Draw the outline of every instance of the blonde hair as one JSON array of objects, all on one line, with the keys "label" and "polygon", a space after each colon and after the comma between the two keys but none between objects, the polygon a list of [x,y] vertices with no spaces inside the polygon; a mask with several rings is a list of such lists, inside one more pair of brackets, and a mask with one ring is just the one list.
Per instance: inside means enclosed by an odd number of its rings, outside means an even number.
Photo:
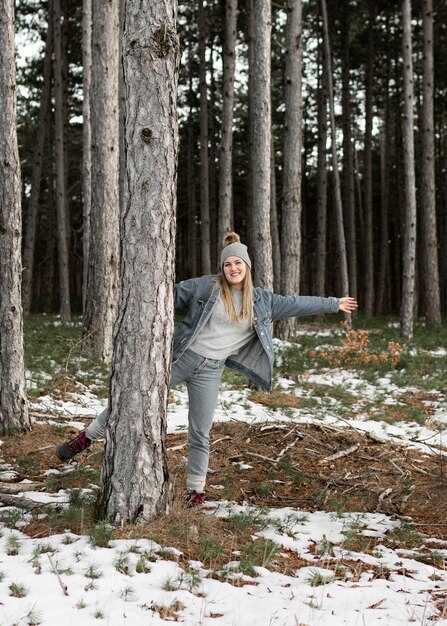
[{"label": "blonde hair", "polygon": [[[254,321],[253,306],[253,285],[252,276],[250,268],[246,265],[246,272],[242,287],[242,294],[243,294],[241,311],[239,316],[236,310],[234,304],[232,293],[232,287],[222,271],[220,276],[219,283],[221,290],[221,296],[227,313],[231,321],[235,323],[244,320],[248,320],[250,327],[253,328]],[[231,232],[224,237],[223,244],[224,248],[233,243],[240,242],[240,238],[237,233]]]}]

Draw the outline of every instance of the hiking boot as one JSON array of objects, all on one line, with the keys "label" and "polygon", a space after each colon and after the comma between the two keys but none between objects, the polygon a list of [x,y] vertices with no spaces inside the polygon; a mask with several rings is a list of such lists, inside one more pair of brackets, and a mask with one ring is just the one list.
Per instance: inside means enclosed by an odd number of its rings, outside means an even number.
[{"label": "hiking boot", "polygon": [[56,454],[61,461],[67,461],[73,458],[77,454],[82,451],[86,449],[90,446],[92,442],[86,435],[85,431],[81,431],[76,438],[57,447]]},{"label": "hiking boot", "polygon": [[187,508],[192,508],[199,507],[203,505],[205,500],[205,494],[202,492],[198,492],[195,490],[188,490],[186,498],[187,502]]}]

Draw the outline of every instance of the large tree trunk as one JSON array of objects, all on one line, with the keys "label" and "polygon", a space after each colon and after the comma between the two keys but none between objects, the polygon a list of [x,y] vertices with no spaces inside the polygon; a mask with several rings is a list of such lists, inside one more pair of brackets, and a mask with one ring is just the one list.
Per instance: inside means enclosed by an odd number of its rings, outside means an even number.
[{"label": "large tree trunk", "polygon": [[[301,0],[287,3],[285,78],[285,123],[282,212],[281,247],[281,294],[298,294],[300,289],[301,239],[301,215],[302,211],[301,190],[302,163],[301,159],[302,143],[302,91],[301,87],[302,59],[302,5]],[[281,338],[288,340],[293,337],[296,327],[296,318],[289,318],[280,323],[277,330]]]},{"label": "large tree trunk", "polygon": [[324,56],[324,45],[322,45],[322,56],[321,83],[318,95],[318,145],[317,168],[317,230],[316,253],[315,284],[315,295],[324,296],[326,292],[325,286],[326,282],[327,216],[327,180],[328,176],[327,157],[328,101],[327,66]]},{"label": "large tree trunk", "polygon": [[211,245],[210,222],[209,179],[208,136],[209,135],[208,120],[208,94],[206,76],[206,29],[205,12],[203,0],[199,0],[199,69],[200,91],[200,208],[201,206],[200,215],[201,267],[203,274],[211,274]]},{"label": "large tree trunk", "polygon": [[71,316],[69,281],[69,254],[67,242],[68,234],[66,188],[65,184],[66,180],[65,170],[66,162],[64,151],[64,106],[62,59],[61,24],[61,17],[60,0],[53,0],[54,60],[55,104],[55,155],[56,189],[57,225],[58,241],[58,260],[60,291],[60,311],[62,320],[69,321]]},{"label": "large tree trunk", "polygon": [[222,117],[222,131],[219,160],[219,203],[218,226],[218,253],[220,253],[220,246],[226,233],[233,229],[232,200],[232,162],[233,128],[234,86],[236,32],[237,0],[226,0],[225,7],[225,38],[223,56],[223,94]]},{"label": "large tree trunk", "polygon": [[272,246],[270,228],[271,142],[271,0],[266,0],[254,2],[254,47],[253,70],[253,121],[253,179],[253,254],[255,279],[258,286],[271,290],[273,286]]},{"label": "large tree trunk", "polygon": [[412,41],[411,30],[411,0],[403,0],[402,5],[403,27],[403,64],[404,86],[403,144],[404,158],[405,202],[404,248],[403,257],[403,277],[401,315],[401,333],[404,338],[409,339],[413,336],[415,289],[416,243],[416,201],[415,178],[414,140],[413,127],[414,119],[413,104],[414,100],[413,87]]},{"label": "large tree trunk", "polygon": [[0,435],[19,429],[31,429],[26,398],[24,364],[21,292],[21,235],[22,231],[21,216],[21,200],[20,167],[16,129],[16,98],[14,24],[14,0],[5,0],[0,15],[0,159],[1,166],[0,173],[0,322],[1,333],[0,350]]},{"label": "large tree trunk", "polygon": [[433,0],[424,0],[423,6],[424,42],[423,87],[422,120],[422,152],[421,175],[421,236],[422,268],[425,318],[428,324],[441,324],[441,315],[438,258],[437,247],[438,243],[436,219],[434,128],[433,97],[434,68],[433,63]]},{"label": "large tree trunk", "polygon": [[119,261],[119,109],[118,87],[119,17],[119,1],[115,0],[105,3],[101,0],[93,0],[93,23],[92,40],[93,44],[91,98],[92,148],[91,156],[92,180],[89,257],[88,262],[86,308],[84,318],[84,346],[99,355],[106,362],[111,358],[113,325],[116,318],[118,301]]},{"label": "large tree trunk", "polygon": [[[343,296],[349,296],[349,283],[347,267],[346,245],[345,238],[341,192],[336,139],[335,110],[333,89],[329,33],[326,1],[322,0],[321,3],[323,20],[325,51],[325,60],[327,67],[329,110],[330,114],[332,164],[333,170],[334,192],[336,223],[337,244],[339,257],[340,273],[340,283]],[[350,322],[350,314],[344,314],[349,324]]]},{"label": "large tree trunk", "polygon": [[176,97],[179,55],[179,46],[176,31],[176,3],[158,0],[143,4],[138,0],[127,0],[123,49],[124,79],[127,96],[125,138],[127,173],[125,195],[125,209],[122,220],[122,258],[120,303],[115,335],[111,374],[110,414],[107,426],[99,512],[115,521],[146,522],[166,512],[168,507],[168,472],[165,445],[167,391],[170,377],[171,343],[173,327],[173,301],[176,197],[176,168],[178,139]]},{"label": "large tree trunk", "polygon": [[83,73],[83,105],[82,109],[83,119],[82,187],[83,213],[83,312],[86,313],[87,287],[87,279],[88,273],[90,240],[91,236],[90,227],[92,178],[91,167],[91,87],[92,65],[92,0],[83,0],[83,11],[82,26],[83,30],[82,51]]},{"label": "large tree trunk", "polygon": [[45,140],[48,134],[49,122],[49,117],[51,109],[51,69],[53,49],[52,10],[52,5],[50,1],[48,12],[48,24],[43,75],[43,85],[38,120],[36,144],[31,183],[31,192],[27,214],[23,255],[22,294],[23,315],[25,319],[29,316],[32,298],[35,246],[38,218],[38,213],[45,145]]}]

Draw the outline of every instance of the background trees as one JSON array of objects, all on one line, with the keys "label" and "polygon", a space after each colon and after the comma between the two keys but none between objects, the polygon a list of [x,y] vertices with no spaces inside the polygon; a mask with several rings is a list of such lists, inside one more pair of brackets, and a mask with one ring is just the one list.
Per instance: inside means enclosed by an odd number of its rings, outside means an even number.
[{"label": "background trees", "polygon": [[[402,4],[356,0],[328,4],[327,24],[331,50],[332,99],[327,100],[327,79],[323,75],[322,2],[303,3],[302,30],[302,70],[301,174],[297,173],[299,160],[287,157],[287,76],[286,61],[288,8],[299,4],[251,2],[237,2],[234,57],[231,52],[235,2],[208,1],[179,4],[178,29],[183,51],[178,98],[180,145],[178,172],[178,223],[176,272],[179,279],[214,270],[220,244],[218,205],[223,223],[228,223],[228,183],[232,185],[231,206],[235,229],[251,244],[261,282],[260,266],[285,247],[287,238],[298,239],[289,226],[285,187],[300,185],[301,216],[298,220],[301,238],[290,265],[299,264],[299,285],[292,290],[310,293],[341,293],[346,264],[349,284],[368,315],[401,311],[404,272],[409,266],[403,259],[406,199],[403,155],[408,142],[403,133],[404,84]],[[32,224],[28,207],[35,207],[38,188],[38,210],[30,292],[31,310],[58,309],[62,303],[57,280],[62,270],[54,262],[56,224],[52,175],[58,147],[55,134],[55,110],[63,106],[62,122],[67,146],[65,183],[69,205],[67,242],[70,303],[75,311],[81,311],[83,259],[82,238],[88,227],[83,218],[81,185],[82,145],[82,69],[81,48],[82,0],[61,1],[62,28],[61,47],[67,85],[61,102],[55,100],[54,73],[50,112],[43,124],[37,120],[44,99],[44,63],[50,4],[43,0],[32,15],[29,0],[19,3],[19,31],[42,42],[33,58],[19,65],[19,140],[23,170],[22,194],[25,228]],[[417,228],[415,279],[415,310],[437,324],[447,301],[447,262],[440,252],[447,243],[447,196],[444,183],[447,158],[446,78],[447,8],[441,0],[433,0],[433,11],[429,2],[412,2],[415,169]],[[257,15],[263,11],[269,16],[260,31],[271,21],[271,35],[265,38],[272,51],[258,72],[255,61],[260,40],[253,30]],[[333,109],[340,192],[333,165],[329,165],[325,136],[329,103]],[[265,79],[264,107],[271,106],[270,120],[254,126],[261,104],[258,83],[271,60],[271,79]],[[32,165],[37,163],[38,130],[46,127],[41,172]],[[255,136],[263,142],[263,165],[252,165],[257,153]],[[233,108],[229,86],[232,57],[235,61]],[[228,158],[230,134],[232,141],[231,179],[229,159],[220,158],[223,147]],[[282,235],[270,252],[270,240],[278,230]],[[342,238],[346,239],[346,262],[342,250]],[[300,52],[295,50],[292,60],[296,61]],[[262,233],[257,225],[262,215]]]},{"label": "background trees", "polygon": [[25,374],[24,369],[21,294],[21,217],[20,168],[16,129],[16,75],[14,45],[14,0],[9,0],[4,3],[0,18],[0,135],[0,161],[2,165],[0,176],[0,325],[1,330],[0,351],[0,434],[19,429],[30,429],[30,424],[25,389]]}]

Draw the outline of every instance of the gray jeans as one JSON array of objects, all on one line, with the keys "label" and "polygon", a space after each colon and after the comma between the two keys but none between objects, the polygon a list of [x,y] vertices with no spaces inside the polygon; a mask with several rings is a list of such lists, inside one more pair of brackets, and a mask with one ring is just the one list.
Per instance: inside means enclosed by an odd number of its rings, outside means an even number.
[{"label": "gray jeans", "polygon": [[[209,434],[213,421],[222,374],[225,364],[225,360],[215,360],[203,357],[189,350],[172,366],[170,388],[186,381],[189,401],[188,422],[188,438],[189,448],[187,472],[187,489],[194,489],[199,492],[204,491],[208,466],[209,452]],[[101,437],[104,431],[108,415],[108,409],[105,409],[86,429],[86,436],[93,441]]]}]

